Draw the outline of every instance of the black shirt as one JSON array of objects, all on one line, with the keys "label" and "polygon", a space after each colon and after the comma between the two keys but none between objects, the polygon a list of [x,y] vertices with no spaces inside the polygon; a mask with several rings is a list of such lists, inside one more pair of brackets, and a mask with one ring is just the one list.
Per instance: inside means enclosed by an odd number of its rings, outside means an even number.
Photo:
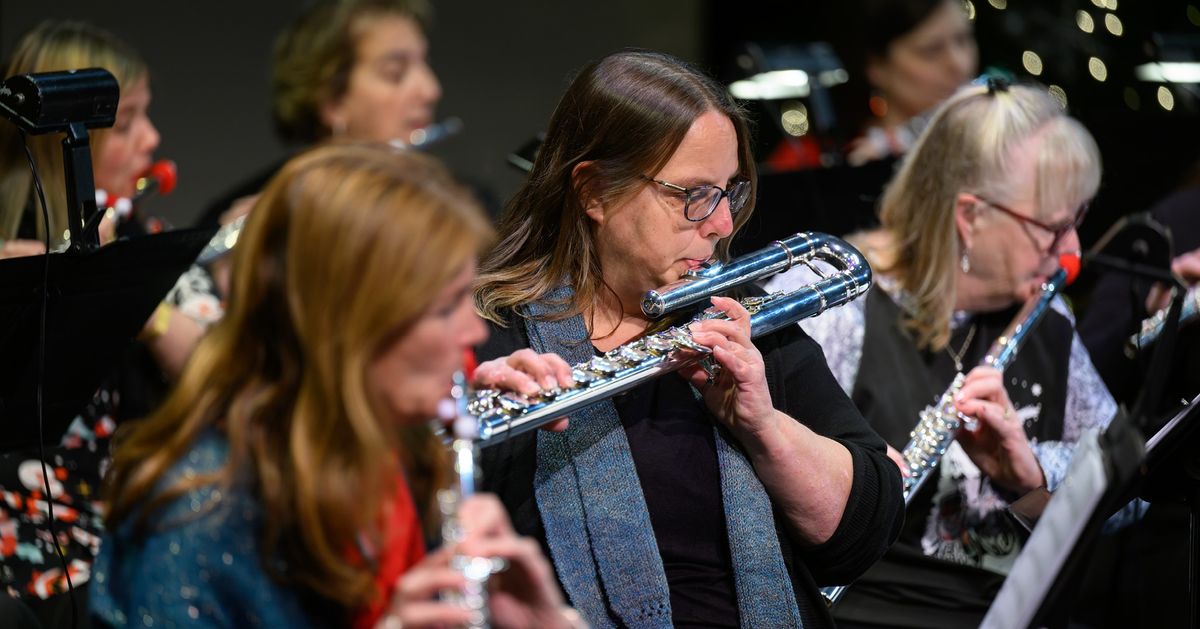
[{"label": "black shirt", "polygon": [[738,614],[731,557],[726,532],[719,471],[713,428],[702,402],[697,399],[690,385],[676,373],[631,389],[613,401],[624,427],[639,478],[648,479],[642,483],[647,507],[669,586],[673,621],[676,627],[738,627]]}]

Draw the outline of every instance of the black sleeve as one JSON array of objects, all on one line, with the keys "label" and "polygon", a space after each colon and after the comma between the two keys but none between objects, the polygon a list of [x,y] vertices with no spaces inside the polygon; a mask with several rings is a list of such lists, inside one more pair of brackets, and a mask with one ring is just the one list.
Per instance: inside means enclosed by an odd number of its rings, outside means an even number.
[{"label": "black sleeve", "polygon": [[833,377],[820,346],[797,326],[787,326],[758,343],[767,365],[768,382],[777,407],[819,434],[837,441],[847,448],[852,457],[853,475],[851,490],[841,522],[831,538],[819,546],[794,545],[797,560],[803,561],[819,585],[845,584],[856,578],[881,557],[896,539],[903,523],[904,509],[901,478],[895,464],[886,456],[885,443],[873,430]]}]

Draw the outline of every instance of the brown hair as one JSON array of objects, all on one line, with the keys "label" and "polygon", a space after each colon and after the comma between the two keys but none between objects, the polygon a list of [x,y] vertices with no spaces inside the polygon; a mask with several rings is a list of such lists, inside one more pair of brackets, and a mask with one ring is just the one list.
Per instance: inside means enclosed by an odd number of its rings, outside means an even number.
[{"label": "brown hair", "polygon": [[[367,369],[379,352],[421,318],[437,294],[490,239],[490,227],[471,197],[432,158],[361,145],[330,145],[312,150],[289,161],[266,188],[250,215],[235,252],[231,296],[226,316],[198,346],[172,395],[157,413],[144,421],[121,427],[108,480],[108,527],[130,520],[135,533],[145,530],[152,515],[183,494],[205,484],[228,485],[236,475],[252,471],[254,494],[268,514],[259,539],[264,567],[284,584],[305,588],[351,609],[361,606],[373,592],[370,569],[348,554],[361,534],[380,548],[382,511],[399,475],[395,455],[404,456],[405,434],[383,417],[367,387]],[[217,429],[229,443],[229,460],[213,475],[157,486],[202,433]],[[273,572],[277,558],[289,565],[286,576]]]},{"label": "brown hair", "polygon": [[271,77],[272,95],[272,115],[277,133],[285,140],[306,144],[328,137],[331,131],[321,119],[321,105],[337,101],[346,93],[350,76],[357,59],[357,41],[373,19],[383,16],[398,16],[412,19],[423,31],[427,31],[431,22],[432,9],[426,0],[321,0],[295,19],[276,39]]},{"label": "brown hair", "polygon": [[904,161],[902,167],[887,188],[881,202],[881,231],[858,239],[879,271],[892,275],[911,298],[912,310],[906,323],[922,348],[939,350],[947,345],[956,296],[955,279],[961,251],[953,213],[959,193],[977,193],[1002,204],[1009,202],[1010,158],[1015,147],[1036,134],[1044,134],[1036,160],[1036,202],[1040,211],[1058,207],[1075,207],[1094,196],[1099,185],[1101,165],[1098,148],[1086,128],[1065,113],[1060,105],[1041,86],[1019,85],[989,93],[986,87],[963,88],[939,109]]},{"label": "brown hair", "polygon": [[[123,90],[147,76],[147,66],[137,53],[110,33],[85,23],[72,21],[44,21],[18,41],[4,76],[97,67],[105,68],[114,75]],[[18,127],[5,120],[0,120],[0,238],[15,238],[32,194],[32,180]],[[27,141],[35,161],[45,194],[50,223],[51,248],[62,244],[67,226],[66,187],[60,135],[28,136]],[[100,155],[108,132],[105,128],[89,131],[92,155]],[[39,205],[34,218],[38,237],[45,235],[45,227]]]},{"label": "brown hair", "polygon": [[[584,213],[586,198],[609,202],[627,198],[648,183],[641,176],[658,171],[668,162],[695,120],[707,111],[716,110],[731,119],[737,134],[740,175],[752,181],[750,199],[734,220],[734,234],[752,214],[756,184],[755,169],[746,117],[721,86],[683,61],[665,54],[640,51],[621,51],[584,67],[568,88],[556,108],[528,179],[507,205],[498,225],[499,243],[482,262],[476,297],[481,316],[502,325],[504,310],[541,299],[564,282],[574,287],[575,301],[555,316],[567,318],[588,308],[604,288],[590,219]],[[717,244],[717,256],[726,259],[732,235]],[[580,177],[572,177],[576,166],[591,161]]]}]

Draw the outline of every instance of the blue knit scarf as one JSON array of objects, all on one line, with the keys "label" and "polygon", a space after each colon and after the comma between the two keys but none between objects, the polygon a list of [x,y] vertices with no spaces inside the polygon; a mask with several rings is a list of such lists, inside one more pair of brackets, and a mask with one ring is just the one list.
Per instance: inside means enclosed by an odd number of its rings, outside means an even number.
[{"label": "blue knit scarf", "polygon": [[[593,627],[672,627],[670,599],[666,577],[626,435],[612,400],[606,400],[572,414],[568,430],[561,433],[538,432],[535,495],[557,573],[571,601]],[[783,562],[770,499],[748,460],[719,428],[714,428],[727,530],[733,563],[740,622],[743,627],[802,627],[790,577]],[[541,353],[554,352],[573,365],[589,360],[594,353],[582,315],[553,322],[541,319],[555,312],[557,304],[570,303],[574,292],[563,286],[546,297],[544,301],[527,306],[526,326],[532,348]]]}]

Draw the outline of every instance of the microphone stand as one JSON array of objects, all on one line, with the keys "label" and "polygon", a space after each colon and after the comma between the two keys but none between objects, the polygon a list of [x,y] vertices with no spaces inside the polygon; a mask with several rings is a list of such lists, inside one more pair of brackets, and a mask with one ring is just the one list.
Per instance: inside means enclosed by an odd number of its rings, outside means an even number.
[{"label": "microphone stand", "polygon": [[70,223],[71,240],[69,251],[76,254],[94,251],[100,248],[98,228],[102,213],[98,212],[88,131],[83,123],[74,122],[68,125],[63,143],[63,155],[66,184],[68,223]]}]

